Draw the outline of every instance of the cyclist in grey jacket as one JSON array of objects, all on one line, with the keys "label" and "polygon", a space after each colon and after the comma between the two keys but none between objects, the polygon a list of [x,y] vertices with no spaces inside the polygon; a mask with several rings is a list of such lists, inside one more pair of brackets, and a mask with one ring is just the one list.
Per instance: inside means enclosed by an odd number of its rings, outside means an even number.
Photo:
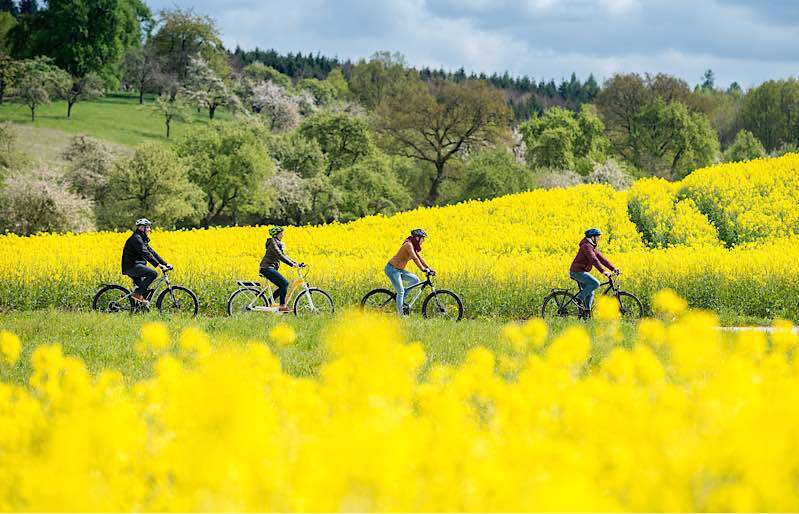
[{"label": "cyclist in grey jacket", "polygon": [[277,288],[274,294],[274,299],[279,301],[280,305],[279,310],[283,312],[290,311],[286,305],[286,300],[289,282],[278,270],[281,262],[291,267],[301,267],[305,264],[295,262],[286,255],[285,250],[285,246],[282,240],[284,232],[284,227],[276,226],[269,229],[270,238],[268,238],[265,244],[265,253],[260,264],[260,274],[272,282]]}]

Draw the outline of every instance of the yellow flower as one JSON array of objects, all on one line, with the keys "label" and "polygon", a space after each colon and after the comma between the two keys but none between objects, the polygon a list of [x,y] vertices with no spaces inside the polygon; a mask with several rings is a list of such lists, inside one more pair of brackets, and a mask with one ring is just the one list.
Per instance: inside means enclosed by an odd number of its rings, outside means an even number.
[{"label": "yellow flower", "polygon": [[606,321],[616,321],[620,319],[620,310],[618,301],[616,298],[607,296],[601,296],[597,298],[596,305],[594,309],[594,317],[599,320]]},{"label": "yellow flower", "polygon": [[281,323],[273,327],[269,332],[269,338],[276,344],[281,347],[285,347],[294,343],[297,337],[293,328],[285,323]]},{"label": "yellow flower", "polygon": [[672,316],[678,316],[687,310],[688,305],[686,301],[670,289],[664,289],[654,295],[652,302],[653,308],[655,312]]},{"label": "yellow flower", "polygon": [[135,344],[135,349],[138,354],[143,356],[153,353],[159,353],[164,351],[169,347],[170,341],[170,337],[168,328],[164,323],[156,322],[149,322],[142,325],[140,332],[140,340]]},{"label": "yellow flower", "polygon": [[21,344],[19,338],[14,334],[3,329],[0,333],[0,357],[2,357],[4,361],[10,365],[15,364],[19,357],[21,349]]},{"label": "yellow flower", "polygon": [[790,321],[779,319],[774,321],[772,328],[771,339],[774,351],[781,352],[787,352],[794,348],[799,340],[799,334],[797,334],[794,325]]},{"label": "yellow flower", "polygon": [[591,347],[591,343],[588,334],[584,328],[574,326],[566,329],[553,341],[547,352],[547,360],[554,365],[570,367],[581,366],[588,357]]},{"label": "yellow flower", "polygon": [[655,347],[659,347],[665,342],[667,332],[665,324],[661,320],[648,318],[644,318],[639,323],[637,329],[638,339],[640,342],[649,344]]},{"label": "yellow flower", "polygon": [[199,356],[206,355],[210,350],[210,342],[208,336],[202,331],[195,327],[190,327],[184,330],[183,330],[179,337],[179,347],[184,354]]},{"label": "yellow flower", "polygon": [[521,326],[517,323],[509,323],[504,325],[501,331],[501,335],[504,340],[508,342],[513,349],[518,352],[523,352],[526,348],[528,339],[527,338],[522,330]]},{"label": "yellow flower", "polygon": [[522,332],[528,339],[530,345],[534,348],[540,348],[545,343],[548,333],[548,327],[545,321],[540,318],[533,318],[524,322],[521,327]]}]

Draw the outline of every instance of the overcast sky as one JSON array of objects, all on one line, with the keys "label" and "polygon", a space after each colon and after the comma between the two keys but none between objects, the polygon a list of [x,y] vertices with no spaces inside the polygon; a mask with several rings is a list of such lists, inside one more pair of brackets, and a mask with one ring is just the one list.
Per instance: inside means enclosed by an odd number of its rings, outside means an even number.
[{"label": "overcast sky", "polygon": [[770,78],[784,78],[799,75],[799,0],[340,0],[147,0],[154,11],[167,7],[191,8],[216,19],[227,47],[275,49],[283,53],[302,51],[355,59],[368,56],[378,50],[400,51],[411,65],[439,67],[489,73],[508,71],[515,75],[527,74],[537,80],[567,77],[574,71],[582,79],[593,73],[600,81],[616,72],[666,72],[680,76],[692,84],[698,83],[705,68],[714,69],[717,85],[725,86],[735,80],[746,88]]}]

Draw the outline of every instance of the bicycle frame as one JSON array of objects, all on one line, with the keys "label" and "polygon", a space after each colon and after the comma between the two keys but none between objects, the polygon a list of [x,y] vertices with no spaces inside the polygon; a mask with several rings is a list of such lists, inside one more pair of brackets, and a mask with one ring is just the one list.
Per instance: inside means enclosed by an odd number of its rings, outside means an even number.
[{"label": "bicycle frame", "polygon": [[[165,283],[167,289],[172,288],[168,278],[167,272],[165,270],[160,277],[150,285],[148,289],[152,290],[152,293],[148,299],[149,300],[156,297],[156,293],[160,290],[161,285]],[[124,300],[129,298],[135,293],[136,286],[134,281],[134,286],[127,294],[120,298],[120,300]],[[105,283],[100,286],[114,285],[116,284],[105,284]]]},{"label": "bicycle frame", "polygon": [[[613,275],[611,275],[606,282],[602,282],[596,287],[599,292],[603,286],[608,286],[603,292],[602,290],[600,294],[607,295],[612,292],[614,295],[620,292],[620,287],[613,279]],[[564,288],[553,288],[552,291],[563,291],[567,292],[571,294],[571,290]],[[572,294],[572,298],[567,303],[572,303],[579,306],[579,304],[575,301],[576,295]],[[578,294],[583,288],[581,284],[575,280],[578,286]]]},{"label": "bicycle frame", "polygon": [[435,292],[435,287],[430,279],[431,275],[428,275],[425,280],[412,285],[405,288],[406,298],[408,297],[408,292],[414,289],[418,289],[412,299],[405,303],[410,310],[416,302],[422,295],[425,288],[429,286],[432,290],[432,292]]}]

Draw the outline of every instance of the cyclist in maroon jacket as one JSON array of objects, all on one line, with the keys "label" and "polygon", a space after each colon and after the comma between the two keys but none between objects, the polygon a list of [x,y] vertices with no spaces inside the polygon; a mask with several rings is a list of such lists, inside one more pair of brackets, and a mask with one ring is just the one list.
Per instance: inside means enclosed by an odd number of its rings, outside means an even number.
[{"label": "cyclist in maroon jacket", "polygon": [[[593,267],[608,277],[614,272],[619,272],[599,251],[597,247],[601,234],[600,229],[592,228],[585,232],[585,237],[580,241],[578,252],[571,265],[569,273],[570,277],[580,284],[581,289],[577,296],[586,310],[592,310],[595,290],[599,287],[600,283],[590,272]],[[607,271],[603,266],[608,267]]]}]

